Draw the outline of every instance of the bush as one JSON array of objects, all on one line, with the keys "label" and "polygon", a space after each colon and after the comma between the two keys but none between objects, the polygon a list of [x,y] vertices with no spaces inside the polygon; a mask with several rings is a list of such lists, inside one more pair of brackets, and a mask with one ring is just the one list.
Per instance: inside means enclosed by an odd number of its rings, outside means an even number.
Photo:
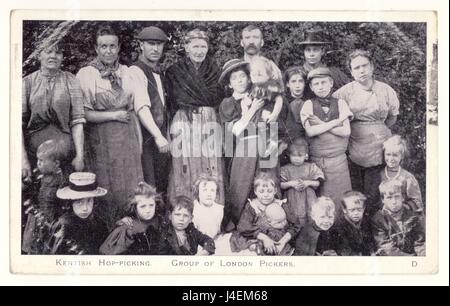
[{"label": "bush", "polygon": [[[373,53],[376,78],[387,83],[397,91],[401,104],[398,122],[392,131],[406,137],[411,147],[411,157],[406,162],[405,167],[415,174],[422,188],[422,194],[425,195],[426,127],[426,23],[420,23],[301,22],[300,22],[255,22],[263,30],[265,43],[263,50],[266,56],[274,60],[283,71],[291,65],[303,63],[303,56],[298,43],[304,39],[305,30],[317,27],[322,28],[328,40],[333,42],[324,60],[329,65],[339,67],[350,76],[346,63],[346,55],[355,48],[365,49]],[[205,29],[209,34],[211,41],[210,51],[219,65],[223,65],[227,60],[242,56],[242,49],[240,45],[240,31],[249,23],[243,22],[179,22],[118,21],[108,23],[116,29],[120,37],[121,43],[120,62],[130,65],[138,57],[137,44],[133,37],[145,26],[156,25],[163,29],[170,37],[170,41],[167,45],[163,63],[163,70],[183,56],[182,43],[183,34],[196,26]],[[64,58],[63,69],[75,73],[95,57],[94,40],[96,29],[104,21],[25,21],[23,25],[23,76],[38,69],[35,50],[45,38],[55,34],[60,36],[64,45]]]}]

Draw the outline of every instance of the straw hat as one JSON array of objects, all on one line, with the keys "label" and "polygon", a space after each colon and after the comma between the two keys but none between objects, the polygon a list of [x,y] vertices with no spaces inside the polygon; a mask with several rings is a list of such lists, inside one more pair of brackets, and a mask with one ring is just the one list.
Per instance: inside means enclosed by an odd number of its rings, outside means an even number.
[{"label": "straw hat", "polygon": [[71,200],[75,200],[84,198],[97,197],[104,196],[107,192],[107,190],[103,188],[97,186],[96,177],[95,173],[85,172],[75,172],[69,175],[69,186],[63,187],[65,188],[58,189],[56,194],[58,198],[63,199]]},{"label": "straw hat", "polygon": [[246,66],[249,64],[245,60],[237,58],[236,59],[232,59],[226,62],[223,67],[222,70],[222,72],[219,78],[219,80],[218,82],[222,84],[228,77],[228,74],[235,69],[242,66]]}]

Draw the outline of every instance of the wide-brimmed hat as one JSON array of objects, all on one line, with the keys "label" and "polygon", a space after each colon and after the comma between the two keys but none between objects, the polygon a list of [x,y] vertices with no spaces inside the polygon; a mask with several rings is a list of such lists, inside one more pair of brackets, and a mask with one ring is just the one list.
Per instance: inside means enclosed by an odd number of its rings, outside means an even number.
[{"label": "wide-brimmed hat", "polygon": [[150,27],[143,28],[135,38],[139,40],[145,41],[149,40],[150,41],[154,41],[167,42],[168,38],[166,34],[160,28],[153,26],[148,26]]},{"label": "wide-brimmed hat", "polygon": [[306,39],[298,44],[301,46],[312,45],[323,45],[332,44],[329,42],[324,40],[323,36],[323,32],[320,30],[310,30],[306,32]]},{"label": "wide-brimmed hat", "polygon": [[237,68],[245,66],[249,66],[247,65],[250,64],[243,59],[235,58],[237,59],[232,59],[226,62],[223,67],[222,70],[222,72],[219,78],[219,80],[218,82],[222,84],[222,82],[224,82],[226,80],[229,73]]},{"label": "wide-brimmed hat", "polygon": [[96,180],[96,176],[94,173],[86,172],[75,172],[69,175],[69,185],[63,188],[57,190],[56,196],[61,199],[72,200],[87,198],[104,196],[107,192],[107,190],[98,186]]}]

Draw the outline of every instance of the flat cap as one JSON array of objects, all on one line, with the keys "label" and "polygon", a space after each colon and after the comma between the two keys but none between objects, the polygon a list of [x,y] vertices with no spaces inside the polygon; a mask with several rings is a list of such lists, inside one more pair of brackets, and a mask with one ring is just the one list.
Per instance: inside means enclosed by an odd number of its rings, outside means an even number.
[{"label": "flat cap", "polygon": [[168,38],[166,34],[160,28],[153,26],[143,28],[140,32],[136,37],[136,39],[143,40],[151,40],[156,41],[167,42]]},{"label": "flat cap", "polygon": [[310,71],[308,74],[307,79],[309,81],[314,78],[319,77],[332,77],[331,73],[329,69],[325,67],[320,67]]}]

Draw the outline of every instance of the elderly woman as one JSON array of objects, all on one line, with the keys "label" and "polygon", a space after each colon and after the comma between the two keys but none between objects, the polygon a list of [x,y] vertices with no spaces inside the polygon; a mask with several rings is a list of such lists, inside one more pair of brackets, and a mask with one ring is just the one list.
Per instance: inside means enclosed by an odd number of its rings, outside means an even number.
[{"label": "elderly woman", "polygon": [[[24,78],[23,83],[22,110],[23,139],[22,154],[22,179],[31,179],[31,169],[36,166],[36,151],[40,144],[50,139],[61,140],[68,158],[72,158],[73,169],[80,172],[84,167],[83,147],[84,143],[83,127],[85,122],[85,116],[83,106],[83,97],[78,80],[71,73],[60,70],[63,59],[63,54],[57,43],[43,48],[39,55],[40,69]],[[62,164],[63,168],[69,165]]]},{"label": "elderly woman", "polygon": [[373,78],[374,66],[369,52],[361,50],[356,50],[349,55],[348,64],[354,81],[344,86],[335,92],[334,96],[347,102],[354,116],[351,125],[351,134],[349,144],[350,169],[353,190],[361,191],[368,196],[367,205],[368,213],[372,214],[379,209],[379,196],[378,187],[380,183],[380,172],[383,166],[383,142],[391,136],[391,127],[395,124],[399,110],[399,101],[396,92],[388,85]]},{"label": "elderly woman", "polygon": [[119,38],[110,27],[102,27],[97,32],[95,50],[98,56],[78,72],[77,77],[80,81],[85,100],[85,109],[87,122],[86,131],[86,141],[88,149],[87,163],[91,171],[96,174],[99,184],[110,191],[103,199],[108,203],[107,208],[101,211],[109,229],[115,228],[115,222],[125,215],[125,207],[128,197],[132,195],[135,187],[143,178],[143,174],[141,162],[141,135],[136,114],[141,115],[144,111],[149,112],[150,103],[146,89],[135,85],[131,69],[118,63],[119,45]]},{"label": "elderly woman", "polygon": [[175,113],[170,130],[173,142],[172,149],[172,168],[169,178],[168,197],[171,202],[177,197],[183,195],[193,199],[192,186],[200,173],[208,173],[218,179],[218,193],[217,202],[224,205],[223,168],[221,156],[221,131],[212,129],[218,124],[216,109],[221,101],[220,91],[218,81],[220,70],[212,58],[207,56],[209,40],[205,32],[198,29],[194,29],[186,34],[184,47],[187,56],[167,69],[166,75],[168,82],[168,88],[169,100]]}]

